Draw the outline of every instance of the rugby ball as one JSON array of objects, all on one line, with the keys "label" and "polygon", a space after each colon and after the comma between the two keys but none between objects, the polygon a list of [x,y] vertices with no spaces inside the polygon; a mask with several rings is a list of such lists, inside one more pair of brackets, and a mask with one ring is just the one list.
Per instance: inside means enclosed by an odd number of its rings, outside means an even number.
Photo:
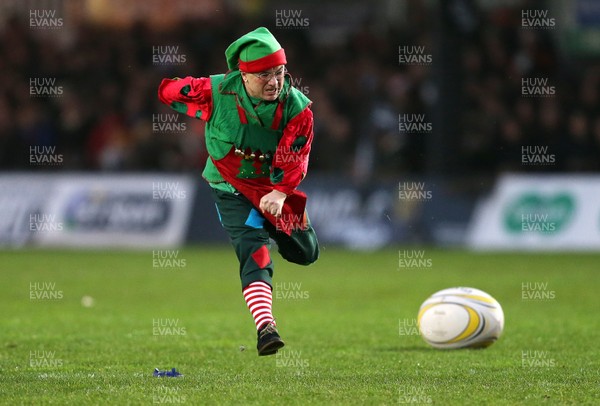
[{"label": "rugby ball", "polygon": [[420,334],[425,341],[432,346],[439,349],[480,348],[486,348],[495,342],[500,336],[504,327],[504,315],[500,304],[489,294],[479,289],[464,287],[455,287],[439,291],[433,294],[421,305],[417,319]]}]

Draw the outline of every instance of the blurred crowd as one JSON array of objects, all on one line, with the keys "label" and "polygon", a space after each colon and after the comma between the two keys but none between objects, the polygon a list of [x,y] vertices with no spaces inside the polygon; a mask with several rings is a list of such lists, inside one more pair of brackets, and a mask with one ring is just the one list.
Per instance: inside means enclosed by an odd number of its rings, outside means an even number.
[{"label": "blurred crowd", "polygon": [[[269,27],[287,51],[289,70],[295,82],[314,102],[315,134],[310,170],[339,174],[362,180],[408,173],[418,175],[427,173],[427,155],[436,144],[428,141],[436,129],[435,104],[439,96],[436,75],[435,13],[419,2],[407,8],[406,24],[385,26],[369,18],[349,32],[342,44],[322,44],[309,35],[311,28],[275,29],[272,16],[250,19],[230,11],[219,19],[186,21],[164,32],[138,22],[127,28],[83,24],[76,26],[71,40],[59,44],[53,36],[30,28],[26,18],[13,17],[2,28],[0,39],[0,170],[190,171],[202,169],[207,156],[203,145],[203,122],[180,116],[172,126],[155,125],[169,120],[171,110],[157,101],[157,87],[163,77],[205,76],[226,71],[224,49],[236,38],[261,24]],[[576,60],[559,50],[552,30],[520,30],[520,9],[497,9],[480,15],[476,30],[465,36],[458,50],[461,78],[447,77],[442,80],[459,80],[462,91],[455,98],[461,113],[456,116],[458,132],[451,149],[443,152],[458,157],[450,170],[458,174],[482,173],[492,175],[505,171],[599,171],[600,163],[600,116],[596,115],[600,86],[600,65],[592,61]],[[425,52],[433,55],[433,65],[400,65],[398,47],[402,44],[425,45]],[[544,77],[556,91],[547,97],[525,97],[522,90],[522,77]],[[422,115],[433,124],[431,132],[408,134],[399,130],[399,115]],[[31,164],[31,146],[51,146],[62,158],[59,166]],[[31,95],[31,78],[55,78],[60,95]],[[522,147],[545,146],[544,153],[555,157],[545,164],[524,164]],[[176,46],[172,54],[180,62],[160,63],[154,57],[157,47]]]},{"label": "blurred crowd", "polygon": [[[521,23],[521,10],[497,10],[487,16],[483,26],[467,44],[462,54],[462,69],[465,76],[463,91],[467,101],[462,119],[461,143],[460,148],[466,170],[485,171],[492,166],[498,171],[550,171],[587,172],[600,171],[600,117],[597,113],[600,99],[600,64],[597,58],[589,60],[577,57],[559,49],[557,32],[553,30],[515,28]],[[537,150],[542,157],[536,160],[530,153]]]}]

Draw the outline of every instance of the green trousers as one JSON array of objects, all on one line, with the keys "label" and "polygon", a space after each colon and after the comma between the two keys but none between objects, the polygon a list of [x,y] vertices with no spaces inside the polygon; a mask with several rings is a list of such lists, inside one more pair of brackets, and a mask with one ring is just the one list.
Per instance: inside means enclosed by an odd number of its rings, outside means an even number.
[{"label": "green trousers", "polygon": [[272,286],[273,264],[269,252],[271,237],[277,244],[279,253],[282,257],[290,262],[302,265],[308,265],[316,261],[319,256],[319,248],[316,234],[307,216],[307,226],[300,230],[294,230],[290,236],[278,230],[262,216],[259,210],[255,208],[247,198],[241,194],[212,189],[220,222],[228,234],[240,264],[239,270],[242,288],[256,281],[263,281]]}]

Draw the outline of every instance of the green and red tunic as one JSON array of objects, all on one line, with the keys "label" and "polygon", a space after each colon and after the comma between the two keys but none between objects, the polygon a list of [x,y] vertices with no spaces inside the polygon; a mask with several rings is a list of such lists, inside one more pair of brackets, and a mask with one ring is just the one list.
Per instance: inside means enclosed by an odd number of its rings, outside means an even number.
[{"label": "green and red tunic", "polygon": [[306,196],[296,189],[306,174],[313,135],[313,115],[310,109],[311,101],[302,93],[290,85],[290,81],[287,77],[278,100],[269,101],[253,98],[247,95],[238,69],[228,73],[199,78],[187,77],[183,79],[164,79],[158,89],[159,100],[177,111],[206,122],[205,140],[209,156],[202,175],[213,188],[232,192],[237,190],[245,196],[258,208],[261,197],[274,189],[287,194],[281,217],[276,218],[268,213],[264,213],[265,218],[279,229],[289,234],[300,226],[305,208]]}]

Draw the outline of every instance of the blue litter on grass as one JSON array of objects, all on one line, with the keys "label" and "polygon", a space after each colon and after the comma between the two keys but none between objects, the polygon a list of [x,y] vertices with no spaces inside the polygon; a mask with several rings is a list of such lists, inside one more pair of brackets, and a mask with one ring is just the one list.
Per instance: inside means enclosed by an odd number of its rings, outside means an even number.
[{"label": "blue litter on grass", "polygon": [[173,368],[169,371],[161,371],[157,368],[155,368],[153,375],[155,377],[176,377],[183,376],[182,374],[177,371],[176,372],[176,368]]}]

